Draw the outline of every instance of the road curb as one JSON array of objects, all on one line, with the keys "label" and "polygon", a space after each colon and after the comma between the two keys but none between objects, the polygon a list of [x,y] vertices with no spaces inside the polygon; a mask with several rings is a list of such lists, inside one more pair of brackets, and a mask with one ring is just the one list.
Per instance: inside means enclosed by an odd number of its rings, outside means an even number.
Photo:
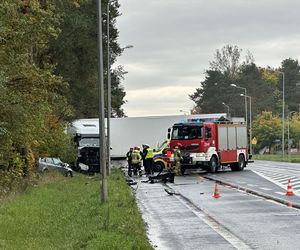
[{"label": "road curb", "polygon": [[218,182],[220,184],[224,185],[229,186],[236,189],[241,190],[254,195],[280,203],[293,208],[300,209],[300,204],[288,201],[263,193],[247,188],[234,184],[212,177],[208,176],[201,176],[206,179]]}]

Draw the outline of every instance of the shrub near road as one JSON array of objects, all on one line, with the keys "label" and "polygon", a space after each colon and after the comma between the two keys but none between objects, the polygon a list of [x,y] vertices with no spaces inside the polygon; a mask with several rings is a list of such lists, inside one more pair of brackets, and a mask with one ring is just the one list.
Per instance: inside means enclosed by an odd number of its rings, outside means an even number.
[{"label": "shrub near road", "polygon": [[0,205],[0,249],[151,249],[146,237],[144,225],[131,192],[120,172],[115,171],[109,179],[109,202],[104,205],[99,202],[99,177],[76,176],[72,179],[58,176],[53,183],[43,185],[29,189],[23,195],[18,195],[15,199],[4,202]]}]

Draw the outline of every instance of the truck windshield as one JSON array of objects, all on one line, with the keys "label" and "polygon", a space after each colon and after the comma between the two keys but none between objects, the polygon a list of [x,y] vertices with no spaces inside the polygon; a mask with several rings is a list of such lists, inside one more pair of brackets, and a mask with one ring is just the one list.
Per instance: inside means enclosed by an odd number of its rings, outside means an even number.
[{"label": "truck windshield", "polygon": [[200,139],[202,136],[201,134],[202,126],[178,126],[174,127],[173,126],[172,137],[170,138],[174,139],[183,140]]},{"label": "truck windshield", "polygon": [[157,151],[159,151],[163,150],[167,147],[169,146],[169,141],[164,141],[157,149]]},{"label": "truck windshield", "polygon": [[99,138],[83,138],[79,141],[79,145],[80,147],[89,146],[94,146],[98,147],[99,145]]}]

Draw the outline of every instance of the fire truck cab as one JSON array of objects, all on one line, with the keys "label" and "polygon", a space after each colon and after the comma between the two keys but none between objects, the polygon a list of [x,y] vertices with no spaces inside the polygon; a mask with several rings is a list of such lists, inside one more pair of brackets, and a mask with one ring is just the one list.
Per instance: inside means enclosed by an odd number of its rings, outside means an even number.
[{"label": "fire truck cab", "polygon": [[176,145],[179,145],[183,157],[182,168],[183,174],[186,168],[190,168],[199,167],[213,173],[217,171],[222,166],[229,166],[232,171],[241,171],[246,167],[249,158],[247,142],[247,128],[245,124],[239,123],[234,123],[227,121],[202,122],[202,121],[182,123],[178,123],[173,125],[172,129],[169,129],[168,137],[170,138],[170,148],[172,152]]}]

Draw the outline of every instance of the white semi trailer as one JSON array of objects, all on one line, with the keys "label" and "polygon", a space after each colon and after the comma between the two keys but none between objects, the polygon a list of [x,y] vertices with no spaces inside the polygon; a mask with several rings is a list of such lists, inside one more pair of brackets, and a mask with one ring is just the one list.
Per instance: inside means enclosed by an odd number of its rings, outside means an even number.
[{"label": "white semi trailer", "polygon": [[[215,114],[180,115],[168,116],[159,116],[137,117],[111,118],[111,140],[111,157],[116,158],[125,157],[126,153],[130,147],[139,146],[143,144],[149,144],[151,148],[156,148],[158,144],[164,141],[167,136],[167,129],[171,127],[175,123],[181,123],[191,119],[204,119],[207,121],[214,120],[222,116],[226,117],[226,113],[217,113]],[[98,119],[81,119],[73,122],[69,128],[67,129],[68,133],[72,134],[76,139],[79,151],[79,158],[83,155],[90,155],[90,159],[95,158],[90,162],[92,163],[86,162],[89,166],[94,165],[89,169],[97,168],[99,165],[99,123]]]}]

